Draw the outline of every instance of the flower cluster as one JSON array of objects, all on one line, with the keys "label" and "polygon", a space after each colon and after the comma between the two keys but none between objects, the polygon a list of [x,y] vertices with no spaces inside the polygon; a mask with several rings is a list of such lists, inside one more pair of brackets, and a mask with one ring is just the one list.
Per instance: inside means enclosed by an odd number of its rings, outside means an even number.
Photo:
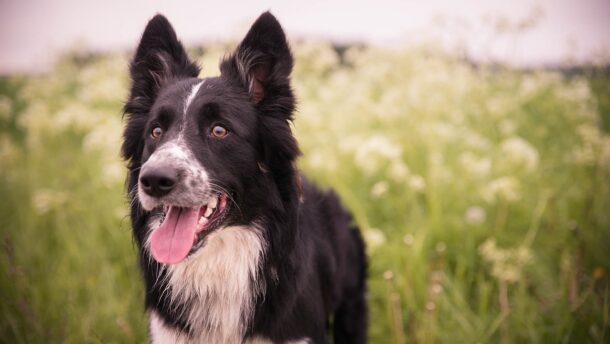
[{"label": "flower cluster", "polygon": [[512,283],[520,280],[525,266],[532,263],[533,259],[533,256],[529,248],[524,246],[508,249],[504,249],[497,246],[495,239],[489,239],[479,246],[479,252],[483,259],[491,265],[491,275],[500,280]]}]

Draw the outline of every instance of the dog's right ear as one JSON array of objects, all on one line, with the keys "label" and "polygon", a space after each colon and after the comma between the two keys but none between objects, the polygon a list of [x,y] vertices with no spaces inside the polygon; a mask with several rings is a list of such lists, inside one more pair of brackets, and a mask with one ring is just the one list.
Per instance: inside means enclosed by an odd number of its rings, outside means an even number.
[{"label": "dog's right ear", "polygon": [[[141,39],[135,55],[130,65],[131,88],[129,97],[124,107],[124,112],[128,117],[127,125],[124,134],[124,141],[122,149],[122,155],[127,160],[132,160],[140,148],[138,144],[141,133],[147,120],[148,114],[161,88],[174,78],[187,77],[197,77],[200,71],[199,67],[194,63],[190,61],[184,48],[178,39],[174,30],[168,20],[162,15],[158,14],[148,22]],[[138,138],[132,142],[128,138]]]},{"label": "dog's right ear", "polygon": [[177,38],[176,34],[168,20],[162,15],[158,14],[148,22],[130,67],[130,72],[132,81],[131,98],[142,96],[156,95],[156,92],[169,80],[176,77],[197,77],[200,71],[199,67],[194,63],[190,61],[184,48]]}]

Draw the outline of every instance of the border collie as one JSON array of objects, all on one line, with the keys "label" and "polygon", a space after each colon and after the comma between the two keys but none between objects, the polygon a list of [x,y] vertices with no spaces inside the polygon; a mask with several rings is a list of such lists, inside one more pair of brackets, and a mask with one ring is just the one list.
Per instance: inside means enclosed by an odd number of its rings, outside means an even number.
[{"label": "border collie", "polygon": [[122,155],[128,162],[127,185],[131,202],[131,219],[146,289],[145,304],[149,319],[149,337],[153,343],[327,343],[332,336],[335,343],[362,343],[366,341],[365,257],[363,241],[349,214],[332,191],[319,191],[296,170],[294,163],[300,152],[290,127],[296,102],[289,82],[293,60],[284,32],[275,17],[267,12],[259,17],[234,52],[220,62],[221,76],[199,79],[199,66],[190,60],[167,19],[159,14],[148,22],[130,67],[131,87],[124,109],[126,119]]}]

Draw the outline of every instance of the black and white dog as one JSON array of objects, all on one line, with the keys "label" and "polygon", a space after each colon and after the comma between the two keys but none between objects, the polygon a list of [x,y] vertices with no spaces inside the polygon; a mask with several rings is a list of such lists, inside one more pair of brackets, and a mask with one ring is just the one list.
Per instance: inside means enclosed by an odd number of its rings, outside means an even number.
[{"label": "black and white dog", "polygon": [[293,61],[282,27],[270,13],[264,13],[257,20],[234,52],[220,62],[220,77],[198,79],[199,67],[190,60],[167,19],[159,14],[148,23],[130,67],[131,90],[124,109],[126,116],[122,154],[129,163],[128,185],[134,238],[138,244],[145,283],[150,339],[155,343],[327,343],[331,327],[334,343],[362,343],[366,341],[367,311],[365,296],[365,259],[363,243],[350,215],[343,209],[334,193],[319,191],[300,175],[294,165],[300,151],[289,126],[296,105],[289,79]]}]

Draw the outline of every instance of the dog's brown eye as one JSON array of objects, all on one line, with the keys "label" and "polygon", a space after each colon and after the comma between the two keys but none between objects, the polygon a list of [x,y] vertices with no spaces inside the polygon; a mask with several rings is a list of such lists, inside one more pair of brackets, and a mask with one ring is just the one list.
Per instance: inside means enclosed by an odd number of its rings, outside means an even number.
[{"label": "dog's brown eye", "polygon": [[225,137],[228,133],[227,129],[223,128],[225,127],[219,126],[217,125],[212,128],[212,132],[211,133],[214,137],[221,138]]},{"label": "dog's brown eye", "polygon": [[154,139],[159,139],[163,133],[163,131],[160,127],[156,127],[152,130],[151,135],[151,137]]}]

